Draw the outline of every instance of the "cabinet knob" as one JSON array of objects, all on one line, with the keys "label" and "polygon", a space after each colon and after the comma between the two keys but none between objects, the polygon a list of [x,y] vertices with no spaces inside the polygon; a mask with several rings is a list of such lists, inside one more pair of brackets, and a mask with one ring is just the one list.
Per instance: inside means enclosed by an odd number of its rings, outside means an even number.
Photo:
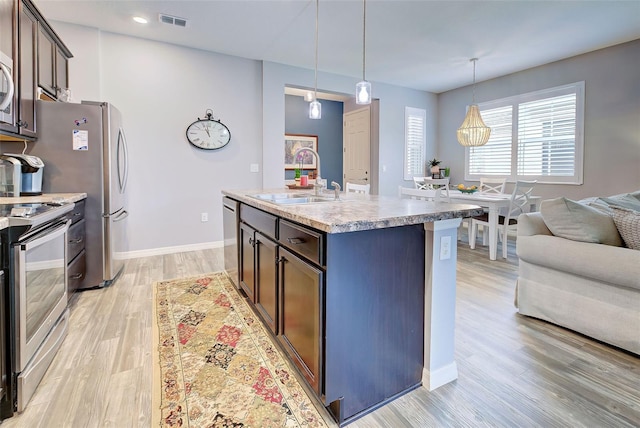
[{"label": "cabinet knob", "polygon": [[16,125],[19,127],[24,127],[24,128],[28,127],[28,122],[21,120],[19,121],[18,121]]},{"label": "cabinet knob", "polygon": [[248,241],[251,246],[255,246],[255,241],[254,239],[250,237]]}]

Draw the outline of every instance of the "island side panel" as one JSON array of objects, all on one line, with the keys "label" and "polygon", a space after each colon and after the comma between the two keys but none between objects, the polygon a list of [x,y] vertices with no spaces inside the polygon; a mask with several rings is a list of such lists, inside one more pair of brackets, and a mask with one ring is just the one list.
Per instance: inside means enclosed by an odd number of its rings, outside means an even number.
[{"label": "island side panel", "polygon": [[425,265],[424,229],[422,224],[327,235],[325,374],[325,404],[343,397],[341,410],[344,420],[366,411],[395,395],[412,389],[421,383],[423,364],[424,301]]}]

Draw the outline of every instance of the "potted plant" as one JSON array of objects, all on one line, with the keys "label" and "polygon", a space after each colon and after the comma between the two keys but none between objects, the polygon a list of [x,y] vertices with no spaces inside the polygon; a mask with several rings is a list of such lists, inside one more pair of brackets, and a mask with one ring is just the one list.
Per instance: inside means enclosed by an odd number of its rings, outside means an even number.
[{"label": "potted plant", "polygon": [[439,175],[439,169],[440,171],[439,165],[440,165],[442,161],[437,159],[438,158],[433,158],[432,160],[428,161],[428,165],[430,168],[430,172],[434,175]]}]

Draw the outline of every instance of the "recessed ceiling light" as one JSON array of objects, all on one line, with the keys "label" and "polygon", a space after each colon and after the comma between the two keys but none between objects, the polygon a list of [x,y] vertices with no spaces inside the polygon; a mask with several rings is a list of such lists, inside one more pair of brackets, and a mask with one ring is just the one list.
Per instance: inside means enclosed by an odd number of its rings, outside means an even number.
[{"label": "recessed ceiling light", "polygon": [[148,22],[148,20],[142,17],[136,16],[132,18],[134,19],[133,20],[138,23],[143,24],[147,24]]}]

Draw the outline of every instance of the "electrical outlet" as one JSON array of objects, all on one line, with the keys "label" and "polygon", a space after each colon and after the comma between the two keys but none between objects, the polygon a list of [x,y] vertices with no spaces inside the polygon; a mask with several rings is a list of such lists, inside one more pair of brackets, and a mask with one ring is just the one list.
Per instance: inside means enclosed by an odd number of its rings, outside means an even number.
[{"label": "electrical outlet", "polygon": [[201,222],[208,222],[208,213],[204,212],[206,213],[201,213]]},{"label": "electrical outlet", "polygon": [[451,236],[443,236],[442,238],[441,236],[440,247],[440,260],[446,260],[451,258]]},{"label": "electrical outlet", "polygon": [[255,173],[259,172],[259,164],[255,163],[251,163],[253,164],[250,164],[250,172]]}]

